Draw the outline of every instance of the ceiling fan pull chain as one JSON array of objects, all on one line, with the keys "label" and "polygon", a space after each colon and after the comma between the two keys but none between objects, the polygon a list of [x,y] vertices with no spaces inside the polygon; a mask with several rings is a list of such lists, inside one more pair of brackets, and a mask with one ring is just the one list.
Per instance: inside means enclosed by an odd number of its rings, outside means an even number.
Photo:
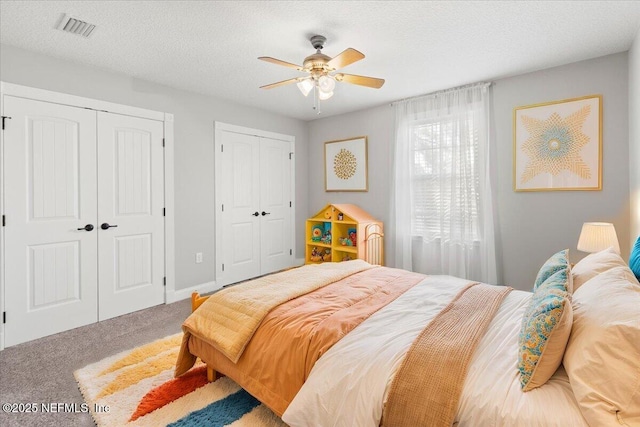
[{"label": "ceiling fan pull chain", "polygon": [[321,113],[321,107],[320,109],[321,104],[321,100],[319,97],[319,92],[320,90],[317,84],[316,85],[315,92],[316,96],[317,110],[317,115],[320,115]]},{"label": "ceiling fan pull chain", "polygon": [[314,100],[313,109],[316,110],[317,110],[317,114],[319,114],[319,109],[317,92],[318,90],[317,85],[314,84],[313,92],[314,94]]}]

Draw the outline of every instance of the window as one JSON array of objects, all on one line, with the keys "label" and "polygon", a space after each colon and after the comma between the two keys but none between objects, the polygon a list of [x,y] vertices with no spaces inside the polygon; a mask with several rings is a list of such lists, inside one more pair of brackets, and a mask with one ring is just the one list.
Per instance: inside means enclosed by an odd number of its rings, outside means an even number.
[{"label": "window", "polygon": [[413,161],[411,168],[411,232],[428,240],[442,239],[448,241],[474,241],[479,239],[478,227],[479,197],[478,149],[478,132],[473,111],[465,114],[462,120],[449,116],[441,116],[434,120],[414,122],[410,127],[410,143]]},{"label": "window", "polygon": [[394,251],[396,266],[427,274],[446,274],[489,283],[497,283],[492,188],[490,177],[490,102],[489,83],[480,83],[398,102],[394,104],[396,112],[396,137],[394,143],[394,182],[391,200],[393,209],[392,225],[395,232]]}]

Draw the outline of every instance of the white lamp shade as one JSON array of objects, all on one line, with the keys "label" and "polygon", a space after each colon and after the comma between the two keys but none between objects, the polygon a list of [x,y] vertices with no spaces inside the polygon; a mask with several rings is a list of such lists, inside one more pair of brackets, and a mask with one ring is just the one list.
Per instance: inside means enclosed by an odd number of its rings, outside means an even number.
[{"label": "white lamp shade", "polygon": [[333,91],[329,92],[325,92],[321,90],[318,91],[318,96],[320,100],[326,100],[332,97],[334,93]]},{"label": "white lamp shade", "polygon": [[334,79],[330,76],[321,76],[318,81],[318,85],[321,92],[330,93],[332,93],[334,89],[336,84]]},{"label": "white lamp shade", "polygon": [[314,82],[310,79],[306,79],[297,83],[297,85],[299,89],[305,97],[307,96],[314,87]]},{"label": "white lamp shade", "polygon": [[600,222],[588,222],[583,224],[577,247],[579,251],[587,252],[591,253],[600,251],[608,248],[613,247],[616,253],[620,254],[620,248],[616,232],[613,224]]}]

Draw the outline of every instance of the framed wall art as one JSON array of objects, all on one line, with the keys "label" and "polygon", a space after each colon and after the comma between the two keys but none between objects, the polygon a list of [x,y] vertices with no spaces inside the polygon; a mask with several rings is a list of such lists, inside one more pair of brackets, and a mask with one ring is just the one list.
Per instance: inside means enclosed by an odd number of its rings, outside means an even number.
[{"label": "framed wall art", "polygon": [[591,95],[583,97],[514,108],[513,123],[514,155],[513,174],[514,191],[555,191],[578,190],[602,190],[602,95]]},{"label": "framed wall art", "polygon": [[332,191],[368,191],[367,152],[367,136],[361,136],[349,139],[325,142],[325,189],[327,192]]}]

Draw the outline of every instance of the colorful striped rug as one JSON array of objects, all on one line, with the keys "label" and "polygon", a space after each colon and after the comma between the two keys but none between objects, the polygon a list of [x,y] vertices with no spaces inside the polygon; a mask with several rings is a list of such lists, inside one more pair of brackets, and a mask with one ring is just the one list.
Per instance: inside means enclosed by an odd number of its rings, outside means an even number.
[{"label": "colorful striped rug", "polygon": [[173,378],[173,371],[182,337],[179,333],[105,359],[80,369],[74,373],[80,389],[98,426],[169,426],[184,427],[189,426],[278,427],[287,426],[276,415],[232,381],[224,376],[212,383],[207,383],[205,366],[199,363],[186,374],[179,378]]}]

